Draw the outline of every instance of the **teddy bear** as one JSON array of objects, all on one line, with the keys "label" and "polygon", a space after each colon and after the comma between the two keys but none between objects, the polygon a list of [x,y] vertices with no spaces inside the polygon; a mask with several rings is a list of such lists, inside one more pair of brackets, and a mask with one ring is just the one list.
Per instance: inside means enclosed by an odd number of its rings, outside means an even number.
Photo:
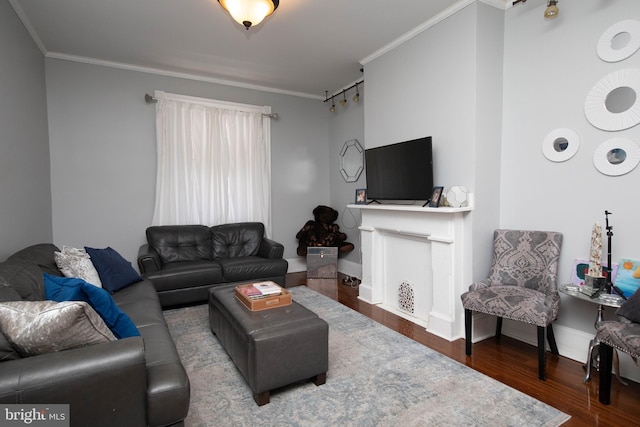
[{"label": "teddy bear", "polygon": [[306,256],[307,252],[307,247],[338,247],[340,252],[347,252],[353,250],[354,246],[351,242],[346,242],[347,235],[339,231],[339,225],[334,223],[338,217],[338,212],[332,208],[324,205],[319,205],[313,210],[314,220],[307,221],[303,227],[295,236],[299,241],[297,252],[299,256]]}]

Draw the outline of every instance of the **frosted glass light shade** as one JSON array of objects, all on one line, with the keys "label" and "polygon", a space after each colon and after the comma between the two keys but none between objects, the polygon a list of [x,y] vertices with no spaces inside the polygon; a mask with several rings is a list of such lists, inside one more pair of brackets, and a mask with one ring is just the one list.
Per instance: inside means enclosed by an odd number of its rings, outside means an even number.
[{"label": "frosted glass light shade", "polygon": [[265,17],[273,13],[278,6],[280,0],[218,0],[221,6],[229,12],[233,19],[248,29],[252,26],[257,25],[264,20]]}]

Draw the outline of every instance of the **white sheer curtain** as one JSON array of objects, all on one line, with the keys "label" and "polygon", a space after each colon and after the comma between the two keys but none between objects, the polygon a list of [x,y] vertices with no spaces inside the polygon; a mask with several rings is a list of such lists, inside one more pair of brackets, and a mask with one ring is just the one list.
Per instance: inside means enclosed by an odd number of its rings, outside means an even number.
[{"label": "white sheer curtain", "polygon": [[252,106],[177,95],[156,91],[157,179],[153,225],[184,224],[199,224],[210,225],[247,221],[264,222],[267,236],[271,236],[270,172],[270,119],[262,114],[270,114],[270,107]]}]

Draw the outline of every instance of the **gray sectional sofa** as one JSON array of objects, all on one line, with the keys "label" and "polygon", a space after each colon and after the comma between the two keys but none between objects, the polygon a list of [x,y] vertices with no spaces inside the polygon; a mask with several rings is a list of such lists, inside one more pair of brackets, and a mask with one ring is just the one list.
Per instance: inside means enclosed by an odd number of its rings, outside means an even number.
[{"label": "gray sectional sofa", "polygon": [[147,244],[140,246],[137,263],[142,276],[154,284],[163,307],[208,302],[209,288],[235,282],[272,280],[284,287],[288,264],[283,258],[284,246],[279,243],[265,237],[265,229],[263,224],[258,222],[243,222],[215,226],[191,225],[153,226],[146,230]]},{"label": "gray sectional sofa", "polygon": [[[69,404],[71,426],[111,427],[116,426],[182,426],[189,409],[190,383],[164,319],[156,290],[149,280],[141,280],[113,293],[112,297],[116,304],[133,322],[141,335],[59,351],[23,357],[0,331],[0,404]],[[21,250],[0,264],[0,302],[10,302],[4,307],[24,301],[39,301],[45,299],[43,272],[55,277],[62,276],[55,263],[54,252],[59,249],[51,244],[39,244]]]}]

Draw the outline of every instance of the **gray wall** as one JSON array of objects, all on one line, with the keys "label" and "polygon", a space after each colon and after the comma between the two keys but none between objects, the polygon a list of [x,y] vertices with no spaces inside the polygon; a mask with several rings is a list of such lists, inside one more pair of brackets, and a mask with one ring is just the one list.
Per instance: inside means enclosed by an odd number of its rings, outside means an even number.
[{"label": "gray wall", "polygon": [[43,57],[8,2],[0,0],[0,98],[0,260],[28,245],[52,240],[50,177],[45,82]]},{"label": "gray wall", "polygon": [[434,184],[446,187],[463,185],[475,194],[476,208],[465,217],[465,225],[472,231],[473,259],[465,261],[473,263],[472,274],[477,280],[486,276],[490,259],[489,246],[493,229],[499,224],[500,150],[501,116],[495,113],[501,111],[502,81],[502,41],[504,12],[482,3],[473,3],[391,51],[365,65],[367,92],[365,112],[365,133],[366,147],[370,148],[429,135],[433,137]]},{"label": "gray wall", "polygon": [[187,95],[258,105],[271,105],[281,118],[272,123],[272,196],[273,238],[285,244],[285,258],[297,259],[295,234],[309,218],[310,212],[317,204],[329,204],[329,163],[328,120],[324,104],[320,101],[226,86],[205,82],[54,59],[46,59],[47,97],[50,129],[51,165],[51,191],[53,202],[53,240],[58,245],[112,247],[129,260],[135,261],[138,247],[145,240],[144,231],[151,223],[154,205],[156,162],[155,133],[155,106],[144,103],[144,94],[159,90]]},{"label": "gray wall", "polygon": [[361,277],[361,259],[360,232],[358,228],[361,221],[360,209],[348,209],[346,205],[355,203],[355,190],[359,188],[367,188],[364,170],[356,182],[346,182],[340,172],[340,154],[346,141],[357,139],[364,149],[365,144],[364,137],[364,108],[366,100],[366,83],[359,86],[360,100],[357,104],[352,101],[355,90],[351,89],[347,95],[348,102],[344,107],[336,104],[336,113],[328,112],[328,105],[326,109],[330,116],[329,125],[330,157],[330,198],[331,206],[339,212],[338,222],[341,231],[347,234],[347,239],[356,246],[350,253],[340,256],[339,265],[340,271],[353,276]]},{"label": "gray wall", "polygon": [[[612,211],[611,224],[614,228],[613,261],[625,257],[638,259],[640,231],[637,221],[640,204],[636,187],[640,181],[640,167],[623,176],[615,177],[606,176],[596,171],[592,160],[594,151],[599,144],[612,137],[625,137],[640,143],[640,125],[621,132],[606,132],[595,128],[586,120],[583,107],[587,92],[605,75],[620,69],[640,67],[640,52],[619,63],[607,63],[598,59],[596,45],[602,33],[612,25],[622,20],[640,17],[640,3],[636,0],[586,0],[559,3],[560,13],[555,21],[545,21],[541,16],[544,6],[544,0],[534,0],[506,11],[505,48],[501,207],[501,225],[508,227],[526,227],[557,230],[565,233],[560,266],[560,281],[568,282],[574,258],[588,258],[591,229],[596,220],[604,226],[604,209]],[[565,127],[575,130],[581,138],[580,149],[572,159],[561,163],[552,163],[542,155],[541,142],[550,131]],[[563,296],[558,323],[593,333],[594,305]]]}]

